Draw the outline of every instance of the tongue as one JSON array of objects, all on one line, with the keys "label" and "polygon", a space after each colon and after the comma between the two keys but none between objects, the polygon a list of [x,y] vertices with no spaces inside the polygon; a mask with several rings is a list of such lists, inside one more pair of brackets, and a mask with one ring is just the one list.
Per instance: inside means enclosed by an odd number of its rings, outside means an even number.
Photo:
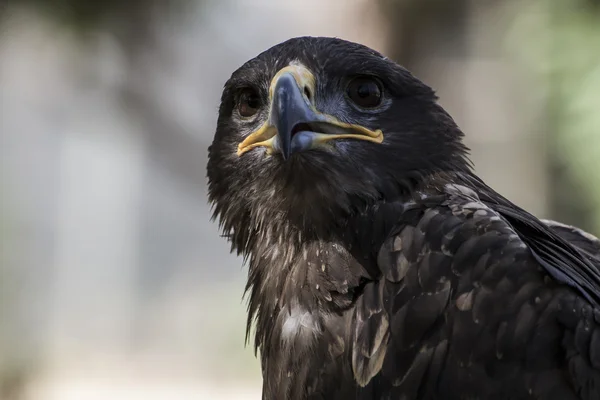
[{"label": "tongue", "polygon": [[291,144],[291,151],[292,153],[300,151],[305,150],[311,147],[314,136],[314,132],[310,131],[303,130],[301,131],[294,132],[292,137]]}]

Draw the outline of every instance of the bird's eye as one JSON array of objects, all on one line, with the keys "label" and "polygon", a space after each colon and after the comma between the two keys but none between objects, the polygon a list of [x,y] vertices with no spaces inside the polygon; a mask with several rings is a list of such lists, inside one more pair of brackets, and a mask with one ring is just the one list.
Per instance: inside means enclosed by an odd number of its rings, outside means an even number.
[{"label": "bird's eye", "polygon": [[379,106],[382,100],[382,87],[379,81],[375,78],[362,76],[353,79],[349,84],[347,88],[347,95],[355,104],[363,108],[373,108]]},{"label": "bird's eye", "polygon": [[253,89],[248,88],[242,90],[239,96],[238,105],[238,110],[239,114],[243,117],[250,117],[256,114],[261,105],[261,100],[259,94]]}]

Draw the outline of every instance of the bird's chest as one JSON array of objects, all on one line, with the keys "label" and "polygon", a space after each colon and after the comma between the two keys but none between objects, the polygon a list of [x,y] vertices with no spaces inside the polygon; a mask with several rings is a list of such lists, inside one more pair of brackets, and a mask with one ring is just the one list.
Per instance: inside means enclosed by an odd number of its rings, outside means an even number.
[{"label": "bird's chest", "polygon": [[[351,320],[352,309],[335,313],[318,308],[312,309],[304,305],[295,303],[279,312],[273,331],[274,335],[269,355],[263,362],[265,389],[271,394],[267,398],[296,399],[309,399],[329,398],[334,393],[336,397],[340,392],[339,382],[336,383],[334,377],[340,378],[345,377],[350,378],[352,374],[349,353],[348,327]],[[351,398],[348,396],[340,398]]]},{"label": "bird's chest", "polygon": [[259,314],[257,335],[261,340],[261,348],[266,390],[272,395],[268,398],[286,398],[286,393],[308,393],[315,390],[323,391],[323,376],[346,371],[350,373],[346,347],[348,327],[356,296],[365,274],[362,264],[352,256],[344,246],[336,243],[313,243],[306,247],[296,258],[284,279],[279,281],[279,290],[272,300],[271,312]]}]

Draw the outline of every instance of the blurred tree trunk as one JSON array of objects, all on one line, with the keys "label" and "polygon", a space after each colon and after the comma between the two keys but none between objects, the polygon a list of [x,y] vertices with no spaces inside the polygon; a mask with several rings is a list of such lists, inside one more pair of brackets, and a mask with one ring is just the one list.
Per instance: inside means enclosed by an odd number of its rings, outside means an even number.
[{"label": "blurred tree trunk", "polygon": [[388,54],[408,69],[416,73],[425,67],[431,56],[447,56],[452,57],[465,56],[468,49],[466,24],[469,14],[468,0],[455,0],[451,2],[440,0],[402,0],[398,1],[382,0],[382,6],[389,20],[391,41],[391,45]]}]

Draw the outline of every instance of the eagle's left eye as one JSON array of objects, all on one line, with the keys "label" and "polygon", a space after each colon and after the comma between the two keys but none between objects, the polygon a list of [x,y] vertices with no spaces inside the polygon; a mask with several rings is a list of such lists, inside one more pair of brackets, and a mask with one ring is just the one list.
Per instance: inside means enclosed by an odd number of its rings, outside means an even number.
[{"label": "eagle's left eye", "polygon": [[382,87],[380,83],[376,78],[365,76],[355,77],[348,85],[347,90],[348,97],[357,105],[362,108],[373,108],[379,106],[382,100]]}]

